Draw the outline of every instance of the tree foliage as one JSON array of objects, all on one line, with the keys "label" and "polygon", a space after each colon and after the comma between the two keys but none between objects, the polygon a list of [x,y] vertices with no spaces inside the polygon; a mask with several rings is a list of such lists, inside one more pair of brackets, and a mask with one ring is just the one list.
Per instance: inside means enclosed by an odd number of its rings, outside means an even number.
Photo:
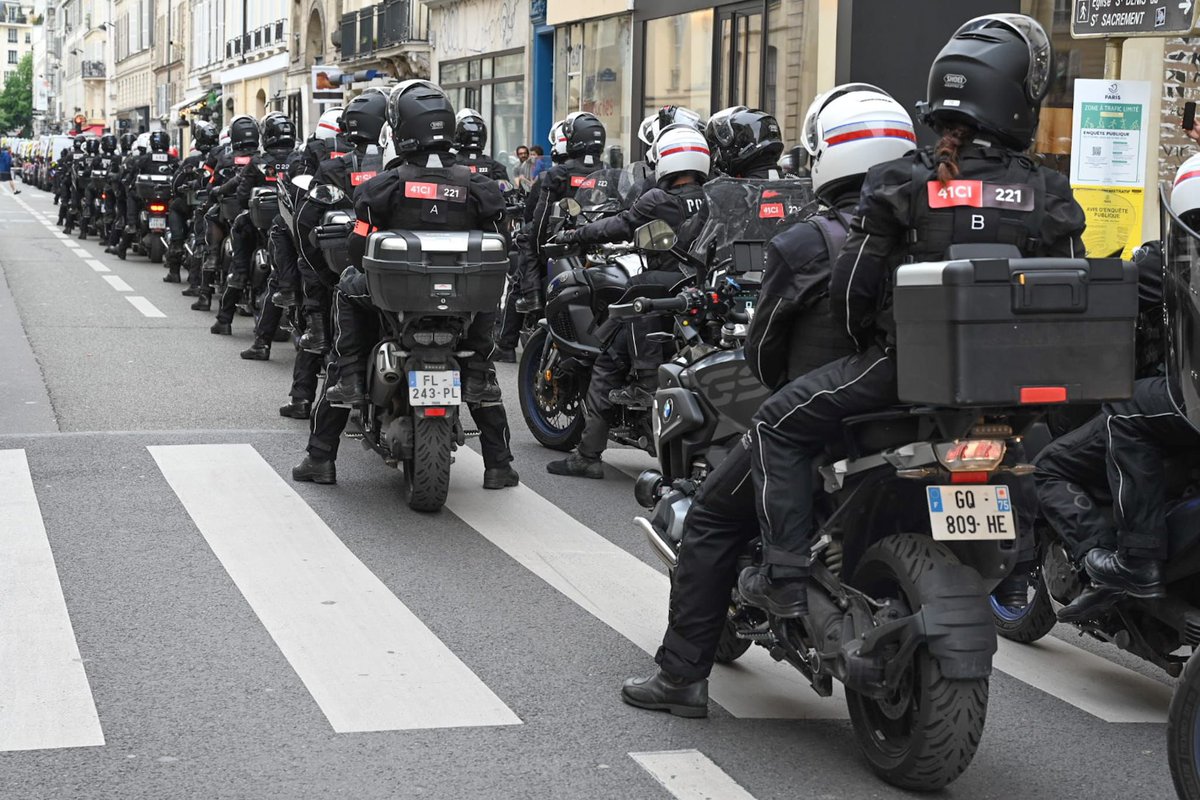
[{"label": "tree foliage", "polygon": [[32,112],[32,81],[33,75],[32,54],[26,53],[14,71],[6,80],[0,94],[0,131],[12,135],[20,135],[27,136],[31,134]]}]

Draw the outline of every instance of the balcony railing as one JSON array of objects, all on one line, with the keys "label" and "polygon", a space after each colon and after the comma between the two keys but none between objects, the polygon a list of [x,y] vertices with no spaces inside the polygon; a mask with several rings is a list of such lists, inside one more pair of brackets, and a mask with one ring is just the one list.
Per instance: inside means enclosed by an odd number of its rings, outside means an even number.
[{"label": "balcony railing", "polygon": [[81,64],[81,71],[83,79],[104,79],[106,76],[106,66],[104,62],[100,61],[83,61]]},{"label": "balcony railing", "polygon": [[249,55],[259,50],[274,46],[286,45],[286,21],[281,19],[265,25],[228,40],[226,44],[226,59],[232,59],[238,56]]},{"label": "balcony railing", "polygon": [[19,25],[29,24],[29,18],[24,11],[14,10],[9,10],[5,7],[0,7],[0,24]]},{"label": "balcony railing", "polygon": [[345,60],[370,58],[375,53],[411,43],[428,41],[428,9],[418,0],[387,0],[342,16],[340,28],[341,38],[341,57]]}]

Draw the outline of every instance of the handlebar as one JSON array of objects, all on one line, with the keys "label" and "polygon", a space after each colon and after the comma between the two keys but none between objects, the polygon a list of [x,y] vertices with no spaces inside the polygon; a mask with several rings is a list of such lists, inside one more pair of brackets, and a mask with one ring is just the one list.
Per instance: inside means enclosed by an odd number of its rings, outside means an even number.
[{"label": "handlebar", "polygon": [[345,223],[334,223],[318,226],[313,229],[317,240],[324,241],[348,238],[353,230],[354,226],[353,222]]},{"label": "handlebar", "polygon": [[687,295],[680,295],[675,297],[662,299],[638,298],[633,301],[632,307],[635,312],[642,314],[654,312],[672,312],[677,313],[686,311],[693,305]]}]

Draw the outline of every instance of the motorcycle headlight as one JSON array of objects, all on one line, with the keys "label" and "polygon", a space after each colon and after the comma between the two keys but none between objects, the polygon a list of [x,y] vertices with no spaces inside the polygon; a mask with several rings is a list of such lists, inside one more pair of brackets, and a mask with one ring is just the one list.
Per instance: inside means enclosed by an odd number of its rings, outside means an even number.
[{"label": "motorcycle headlight", "polygon": [[950,472],[989,472],[997,468],[1002,462],[1006,452],[1006,442],[998,440],[974,439],[940,444],[934,447],[939,462]]}]

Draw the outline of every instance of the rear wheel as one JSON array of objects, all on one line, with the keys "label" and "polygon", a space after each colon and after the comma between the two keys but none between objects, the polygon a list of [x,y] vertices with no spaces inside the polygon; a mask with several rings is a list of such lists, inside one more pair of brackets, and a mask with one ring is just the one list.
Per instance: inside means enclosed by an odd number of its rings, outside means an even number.
[{"label": "rear wheel", "polygon": [[166,246],[163,241],[161,236],[151,233],[149,237],[147,256],[152,263],[163,263],[166,252]]},{"label": "rear wheel", "polygon": [[449,489],[453,436],[453,422],[447,418],[424,417],[414,419],[413,458],[403,462],[406,481],[406,501],[412,509],[424,512],[438,511],[444,505]]},{"label": "rear wheel", "polygon": [[736,627],[733,620],[726,618],[715,654],[716,663],[725,664],[732,663],[745,654],[752,644],[751,640],[739,638],[736,634]]},{"label": "rear wheel", "polygon": [[1183,800],[1200,800],[1200,649],[1195,649],[1179,681],[1169,710],[1167,732],[1169,765],[1178,796]]},{"label": "rear wheel", "polygon": [[[846,689],[850,717],[859,744],[872,769],[886,782],[905,789],[920,791],[937,791],[955,780],[970,764],[979,745],[986,717],[988,690],[988,679],[951,680],[943,676],[937,661],[923,644],[916,649],[893,695],[879,700]],[[868,549],[855,572],[853,586],[878,599],[891,598],[915,612],[921,608],[926,594],[940,583],[946,569],[963,568],[949,550],[925,536],[899,535],[888,537]]]},{"label": "rear wheel", "polygon": [[586,387],[571,376],[552,376],[549,381],[545,377],[549,334],[543,326],[535,331],[525,344],[518,370],[518,385],[521,409],[528,428],[536,440],[543,446],[553,450],[570,451],[576,446],[581,438],[584,424],[582,402]]}]

